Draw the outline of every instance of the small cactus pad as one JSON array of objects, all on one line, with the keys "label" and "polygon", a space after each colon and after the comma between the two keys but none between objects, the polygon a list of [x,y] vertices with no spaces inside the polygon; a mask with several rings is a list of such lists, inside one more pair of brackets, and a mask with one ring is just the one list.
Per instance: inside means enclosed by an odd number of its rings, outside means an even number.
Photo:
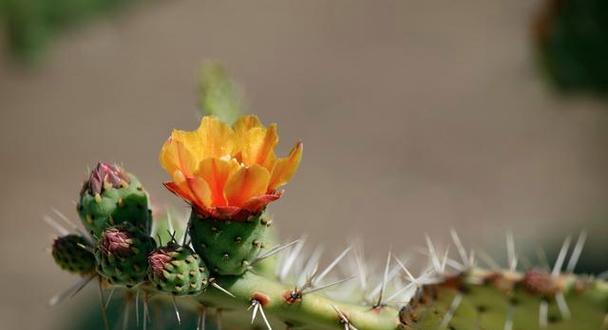
[{"label": "small cactus pad", "polygon": [[94,254],[85,247],[90,247],[90,245],[86,239],[81,236],[73,234],[70,234],[65,236],[59,237],[54,240],[52,248],[52,255],[55,261],[62,269],[72,273],[83,274],[91,273],[95,271],[96,260]]},{"label": "small cactus pad", "polygon": [[195,251],[201,256],[212,272],[222,275],[241,275],[248,269],[251,262],[267,244],[266,230],[271,221],[265,212],[251,217],[245,221],[234,221],[216,220],[209,218],[202,218],[193,211],[190,221],[190,228],[189,232]]},{"label": "small cactus pad", "polygon": [[115,284],[123,284],[127,286],[134,286],[146,280],[147,276],[148,263],[147,256],[157,247],[154,239],[148,236],[138,228],[128,223],[106,229],[102,234],[100,239],[97,244],[96,255],[98,262],[98,272],[103,276],[107,278],[110,283]]},{"label": "small cactus pad", "polygon": [[167,246],[157,249],[148,256],[149,270],[149,279],[158,290],[176,295],[194,295],[200,293],[208,285],[209,275],[205,265],[197,254],[189,248],[172,243]]},{"label": "small cactus pad", "polygon": [[136,177],[126,172],[120,167],[108,163],[100,162],[92,172],[89,178],[84,184],[80,194],[80,199],[76,209],[86,229],[95,237],[99,237],[106,228],[126,222],[131,223],[148,233],[151,220],[147,194]]}]

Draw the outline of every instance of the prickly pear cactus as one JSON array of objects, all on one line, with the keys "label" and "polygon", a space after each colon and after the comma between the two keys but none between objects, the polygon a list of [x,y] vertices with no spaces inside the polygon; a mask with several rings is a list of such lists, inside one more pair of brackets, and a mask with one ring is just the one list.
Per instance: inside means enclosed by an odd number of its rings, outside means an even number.
[{"label": "prickly pear cactus", "polygon": [[[56,302],[75,293],[95,277],[99,283],[102,315],[106,315],[107,290],[124,292],[125,302],[121,328],[167,328],[170,321],[201,330],[213,322],[214,329],[268,329],[277,328],[307,330],[426,330],[431,329],[486,330],[589,330],[608,329],[608,284],[604,279],[573,274],[586,237],[581,233],[572,250],[566,240],[552,268],[518,268],[518,259],[511,235],[507,237],[509,264],[503,268],[490,261],[487,269],[478,264],[474,251],[465,248],[455,231],[451,232],[455,253],[438,249],[428,237],[422,267],[411,267],[396,254],[390,252],[380,270],[370,267],[363,261],[360,249],[349,247],[323,265],[318,249],[309,254],[302,239],[283,244],[276,244],[269,227],[268,205],[282,196],[282,188],[294,175],[302,156],[302,144],[298,142],[286,157],[279,157],[273,152],[279,138],[276,125],[264,126],[256,116],[241,116],[231,125],[208,115],[194,132],[175,130],[162,147],[160,159],[171,180],[163,184],[190,206],[191,215],[182,217],[183,222],[175,222],[172,216],[156,215],[153,221],[147,211],[147,197],[136,180],[113,166],[99,165],[86,185],[80,202],[85,226],[93,234],[89,237],[64,234],[68,231],[56,222],[50,222],[63,236],[54,242],[53,255],[60,268],[82,275],[75,287],[52,299]],[[215,84],[206,80],[205,94],[214,86],[221,86],[206,105],[216,113],[221,110],[228,84]],[[119,199],[130,195],[135,194],[133,207],[121,217]],[[189,315],[197,315],[196,326],[187,320]],[[116,327],[104,318],[104,328]],[[92,212],[107,201],[108,207]],[[96,258],[91,259],[93,245]]]},{"label": "prickly pear cactus", "polygon": [[69,234],[55,239],[52,246],[52,256],[59,267],[69,272],[84,275],[95,272],[96,261],[95,256],[91,251],[92,247],[87,239],[79,235],[73,234]]},{"label": "prickly pear cactus", "polygon": [[252,262],[264,247],[269,245],[265,233],[271,222],[269,216],[264,213],[252,216],[242,221],[229,222],[209,218],[205,219],[193,213],[190,220],[190,228],[189,233],[192,240],[192,244],[197,253],[202,256],[205,261],[215,273],[223,275],[240,275],[249,269]]},{"label": "prickly pear cactus", "polygon": [[128,223],[124,223],[120,225],[108,228],[103,232],[98,242],[96,250],[96,257],[98,261],[98,271],[101,276],[105,277],[109,284],[125,285],[131,287],[144,282],[148,276],[148,255],[155,249],[156,245],[154,239],[147,235],[140,229]]},{"label": "prickly pear cactus", "polygon": [[149,233],[150,219],[150,213],[147,194],[136,177],[126,172],[118,166],[109,163],[99,162],[83,185],[77,207],[78,213],[86,229],[94,236],[98,237],[106,228],[126,222],[130,223],[144,231]]},{"label": "prickly pear cactus", "polygon": [[148,260],[150,269],[149,274],[151,285],[155,286],[157,290],[164,292],[170,292],[174,295],[196,295],[201,293],[208,284],[209,278],[209,273],[204,262],[200,259],[199,255],[195,253],[188,247],[181,246],[176,243],[171,243],[166,246],[159,248],[148,255]]}]

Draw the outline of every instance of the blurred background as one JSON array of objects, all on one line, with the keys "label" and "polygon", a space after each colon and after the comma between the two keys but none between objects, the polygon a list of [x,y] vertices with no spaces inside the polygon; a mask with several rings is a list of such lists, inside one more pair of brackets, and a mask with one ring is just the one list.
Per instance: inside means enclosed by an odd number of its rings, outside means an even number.
[{"label": "blurred background", "polygon": [[2,0],[2,24],[0,66],[0,249],[3,263],[0,269],[0,329],[78,329],[73,313],[95,295],[94,288],[52,310],[47,307],[47,299],[76,280],[56,267],[48,253],[53,231],[40,220],[55,208],[77,221],[74,201],[89,168],[99,160],[120,162],[142,180],[158,205],[185,206],[160,185],[166,177],[157,160],[161,144],[173,128],[192,129],[198,125],[196,83],[199,64],[208,59],[221,61],[243,88],[248,109],[267,123],[279,122],[282,154],[301,138],[305,147],[302,165],[283,198],[270,207],[284,239],[308,233],[310,241],[337,252],[355,237],[361,237],[370,258],[378,258],[390,248],[403,253],[423,244],[425,231],[438,242],[447,242],[453,226],[470,246],[482,246],[502,257],[506,230],[512,230],[520,251],[557,247],[565,235],[587,228],[590,235],[582,260],[583,271],[598,272],[605,268],[608,206],[608,105],[603,94],[607,88],[607,34],[595,14],[608,14],[605,2],[589,0],[587,9],[575,5],[586,1],[465,0],[461,1],[220,1],[216,0],[132,1],[75,0],[71,1]]}]

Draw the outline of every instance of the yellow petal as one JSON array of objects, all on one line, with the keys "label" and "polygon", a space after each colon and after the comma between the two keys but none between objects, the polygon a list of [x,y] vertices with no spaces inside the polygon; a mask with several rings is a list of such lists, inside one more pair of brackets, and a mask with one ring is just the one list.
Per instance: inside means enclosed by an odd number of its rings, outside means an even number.
[{"label": "yellow petal", "polygon": [[193,154],[185,146],[182,142],[171,137],[164,144],[161,150],[160,157],[160,161],[163,168],[171,175],[178,169],[182,172],[189,177],[197,166],[197,162]]},{"label": "yellow petal", "polygon": [[212,195],[213,206],[226,206],[226,200],[224,194],[224,189],[226,182],[232,173],[233,173],[240,167],[237,161],[233,159],[226,160],[217,158],[207,158],[200,163],[197,172],[194,174],[198,177],[202,177],[209,185]]},{"label": "yellow petal", "polygon": [[242,160],[246,165],[258,164],[264,166],[270,171],[276,159],[274,152],[274,149],[279,140],[277,132],[277,128],[276,124],[271,124],[268,128],[258,127],[253,128],[247,132],[245,140],[242,147]]},{"label": "yellow petal", "polygon": [[199,160],[211,157],[219,158],[226,155],[230,155],[233,151],[235,143],[234,138],[234,133],[232,128],[217,118],[212,116],[205,116],[201,121],[200,125],[196,132],[200,143],[200,149],[197,154]]},{"label": "yellow petal", "polygon": [[240,135],[250,130],[251,128],[263,126],[261,122],[257,116],[255,115],[245,115],[241,117],[233,124],[233,128],[236,134]]},{"label": "yellow petal", "polygon": [[262,195],[266,193],[270,176],[269,172],[263,167],[255,164],[249,167],[242,167],[234,173],[231,176],[226,183],[224,191],[227,201],[230,206],[240,206],[253,197]]},{"label": "yellow petal", "polygon": [[291,151],[287,157],[279,159],[274,166],[269,184],[268,191],[274,191],[279,187],[285,184],[292,178],[296,171],[298,167],[301,160],[302,154],[303,146],[300,141]]}]

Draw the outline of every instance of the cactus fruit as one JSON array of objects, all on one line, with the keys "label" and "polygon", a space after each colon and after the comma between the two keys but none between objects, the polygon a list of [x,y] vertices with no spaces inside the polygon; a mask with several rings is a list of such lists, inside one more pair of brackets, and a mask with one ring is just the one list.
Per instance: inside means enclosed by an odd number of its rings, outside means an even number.
[{"label": "cactus fruit", "polygon": [[244,221],[233,221],[215,220],[211,218],[202,218],[196,212],[192,212],[189,232],[194,249],[203,259],[214,273],[222,275],[240,275],[248,270],[253,260],[267,244],[266,229],[271,223],[269,216],[265,212],[251,217]]},{"label": "cactus fruit", "polygon": [[200,294],[208,285],[209,277],[209,273],[199,256],[188,247],[183,247],[173,242],[152,252],[148,257],[149,267],[149,279],[158,291],[169,292],[176,296]]},{"label": "cactus fruit", "polygon": [[69,272],[83,275],[95,272],[96,261],[95,256],[91,251],[93,248],[84,237],[74,234],[69,234],[55,239],[52,246],[52,256],[59,267]]},{"label": "cactus fruit", "polygon": [[98,263],[98,271],[110,284],[124,285],[131,287],[143,282],[147,279],[148,272],[148,262],[147,257],[156,247],[156,241],[138,228],[128,223],[123,224],[106,229],[102,234],[98,242],[96,250],[96,256]]},{"label": "cactus fruit", "polygon": [[98,238],[106,228],[126,222],[130,223],[146,232],[149,232],[151,217],[148,202],[148,195],[136,177],[126,172],[118,166],[100,161],[83,185],[77,207],[78,213],[86,230]]}]

